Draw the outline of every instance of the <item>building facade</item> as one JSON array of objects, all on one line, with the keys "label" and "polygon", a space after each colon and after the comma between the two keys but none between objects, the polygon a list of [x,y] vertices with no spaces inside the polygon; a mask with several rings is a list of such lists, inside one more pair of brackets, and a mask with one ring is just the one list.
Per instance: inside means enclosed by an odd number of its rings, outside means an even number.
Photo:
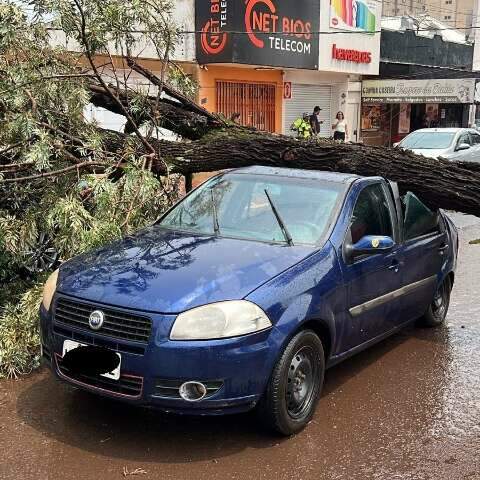
[{"label": "building facade", "polygon": [[[179,0],[174,3],[173,21],[183,33],[170,58],[198,83],[198,103],[207,109],[230,118],[234,113],[239,115],[239,123],[266,131],[294,135],[291,126],[296,118],[312,113],[314,106],[321,106],[321,137],[332,137],[331,126],[338,111],[345,113],[351,141],[360,141],[361,80],[364,75],[376,76],[379,70],[382,0]],[[161,72],[161,61],[154,46],[147,42],[138,46],[139,61],[154,72]],[[109,112],[92,108],[91,116],[112,129],[121,129],[125,119]],[[58,30],[55,41],[75,51],[79,46],[66,43],[65,36]],[[137,84],[148,83],[138,75],[130,72],[130,81]],[[99,64],[108,63],[109,58],[98,57]],[[125,67],[119,61],[117,72]]]},{"label": "building facade", "polygon": [[473,48],[472,44],[445,41],[439,34],[429,37],[417,35],[413,30],[397,31],[382,30],[381,57],[379,76],[364,80],[362,84],[362,138],[366,144],[391,146],[412,131],[423,127],[466,127],[475,123],[476,107],[476,74],[472,72]]},{"label": "building facade", "polygon": [[350,128],[352,140],[359,140],[359,127],[361,96],[361,75],[378,75],[380,47],[380,33],[375,33],[380,27],[382,2],[375,0],[298,0],[294,2],[286,0],[249,0],[245,2],[230,0],[195,0],[196,60],[199,66],[199,101],[206,108],[229,117],[234,113],[239,113],[242,124],[273,132],[290,134],[293,121],[304,114],[310,114],[317,105],[321,107],[321,136],[330,137],[332,121],[338,111],[344,111]]},{"label": "building facade", "polygon": [[384,3],[384,8],[383,12],[384,16],[396,16],[403,15],[418,16],[424,14],[431,16],[448,25],[449,27],[461,30],[469,31],[472,25],[474,19],[476,8],[476,0],[390,0]]}]

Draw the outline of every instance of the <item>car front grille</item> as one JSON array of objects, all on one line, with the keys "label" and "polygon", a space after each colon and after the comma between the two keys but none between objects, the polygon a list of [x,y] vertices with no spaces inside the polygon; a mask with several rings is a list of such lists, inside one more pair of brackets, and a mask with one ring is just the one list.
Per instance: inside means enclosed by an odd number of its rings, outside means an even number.
[{"label": "car front grille", "polygon": [[89,317],[92,312],[96,310],[101,310],[104,314],[105,318],[102,327],[94,333],[114,338],[142,342],[148,342],[151,332],[152,327],[150,318],[143,316],[103,307],[67,299],[62,297],[57,300],[55,307],[54,318],[56,323],[73,326],[74,327],[87,330],[93,333],[89,325]]},{"label": "car front grille", "polygon": [[91,387],[127,397],[138,398],[141,396],[143,388],[143,378],[141,377],[125,374],[121,374],[119,381],[98,375],[90,375],[75,373],[69,370],[66,366],[62,364],[62,358],[56,354],[56,359],[58,370],[61,375],[74,382]]}]

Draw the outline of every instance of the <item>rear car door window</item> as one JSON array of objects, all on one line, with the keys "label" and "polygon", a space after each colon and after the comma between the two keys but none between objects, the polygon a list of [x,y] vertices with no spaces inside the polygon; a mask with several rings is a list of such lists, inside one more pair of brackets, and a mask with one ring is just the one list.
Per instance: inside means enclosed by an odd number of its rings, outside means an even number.
[{"label": "rear car door window", "polygon": [[354,209],[351,228],[352,243],[357,243],[363,236],[370,235],[383,235],[393,237],[393,230],[388,202],[381,184],[374,184],[364,188],[358,198]]},{"label": "rear car door window", "polygon": [[407,192],[402,201],[404,212],[404,230],[405,240],[409,240],[415,238],[420,237],[427,234],[440,233],[440,217],[438,213],[431,210],[424,204],[411,192]]}]

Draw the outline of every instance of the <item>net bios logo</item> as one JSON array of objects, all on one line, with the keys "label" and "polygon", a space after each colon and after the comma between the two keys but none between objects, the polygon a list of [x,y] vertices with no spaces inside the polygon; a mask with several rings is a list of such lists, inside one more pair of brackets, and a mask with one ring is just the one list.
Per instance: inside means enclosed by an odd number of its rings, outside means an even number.
[{"label": "net bios logo", "polygon": [[[257,48],[262,49],[266,46],[266,40],[269,48],[276,50],[289,51],[295,53],[311,53],[312,28],[311,22],[297,18],[293,18],[287,14],[282,14],[277,11],[279,6],[285,8],[285,5],[276,5],[276,2],[271,0],[245,0],[245,10],[244,19],[245,29],[251,43]],[[265,39],[265,34],[269,36]]]},{"label": "net bios logo", "polygon": [[222,30],[227,26],[227,14],[228,4],[227,0],[210,0],[210,13],[211,17],[201,29],[201,45],[204,52],[209,55],[218,55],[224,50],[228,39],[228,34]]}]

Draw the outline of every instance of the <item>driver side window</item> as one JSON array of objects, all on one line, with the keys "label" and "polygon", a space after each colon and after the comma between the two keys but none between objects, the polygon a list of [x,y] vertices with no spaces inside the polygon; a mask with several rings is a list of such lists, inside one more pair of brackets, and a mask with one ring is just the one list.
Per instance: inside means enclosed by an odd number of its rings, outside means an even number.
[{"label": "driver side window", "polygon": [[358,198],[353,213],[351,229],[352,243],[354,244],[367,235],[381,235],[393,237],[393,230],[388,202],[381,184],[374,184],[364,188]]}]

